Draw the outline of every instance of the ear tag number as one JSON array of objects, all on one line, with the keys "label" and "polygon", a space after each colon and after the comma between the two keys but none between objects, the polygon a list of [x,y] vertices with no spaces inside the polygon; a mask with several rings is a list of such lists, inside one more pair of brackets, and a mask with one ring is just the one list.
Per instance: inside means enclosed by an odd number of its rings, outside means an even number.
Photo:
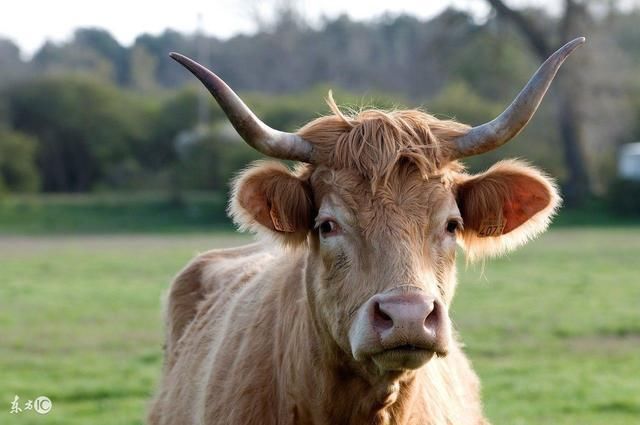
[{"label": "ear tag number", "polygon": [[498,236],[502,234],[504,230],[505,226],[505,222],[496,218],[488,218],[490,219],[485,219],[481,222],[478,234],[481,237],[485,237]]}]

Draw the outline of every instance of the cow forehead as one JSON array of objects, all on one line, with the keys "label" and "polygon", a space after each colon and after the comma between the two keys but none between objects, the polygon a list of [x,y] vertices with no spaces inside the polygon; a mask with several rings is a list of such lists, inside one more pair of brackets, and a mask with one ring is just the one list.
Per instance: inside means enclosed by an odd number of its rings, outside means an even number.
[{"label": "cow forehead", "polygon": [[401,161],[411,162],[424,177],[437,174],[440,169],[453,161],[451,140],[468,132],[469,127],[453,121],[441,120],[418,110],[398,110],[389,112],[377,110],[365,110],[353,115],[347,116],[342,113],[330,99],[329,104],[334,114],[316,119],[299,130],[298,135],[313,145],[314,164],[320,164],[337,169],[354,169],[367,178],[375,185],[386,180]]},{"label": "cow forehead", "polygon": [[339,219],[358,227],[367,234],[418,231],[445,220],[448,216],[460,214],[454,199],[453,179],[449,171],[425,179],[415,167],[398,167],[396,172],[391,173],[385,182],[374,187],[368,179],[349,169],[335,170],[319,166],[312,175],[311,182],[319,215],[337,215]]}]

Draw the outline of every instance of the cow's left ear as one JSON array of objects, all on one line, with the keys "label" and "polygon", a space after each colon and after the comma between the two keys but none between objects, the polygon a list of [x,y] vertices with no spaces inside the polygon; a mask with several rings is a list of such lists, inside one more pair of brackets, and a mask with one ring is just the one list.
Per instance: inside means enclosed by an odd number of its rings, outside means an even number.
[{"label": "cow's left ear", "polygon": [[460,241],[471,260],[500,255],[521,245],[545,230],[560,204],[561,200],[554,182],[539,170],[520,161],[508,160],[499,162],[484,173],[473,176],[463,176],[457,184],[457,200],[464,222],[464,229],[461,233]]},{"label": "cow's left ear", "polygon": [[272,236],[287,245],[297,245],[305,241],[308,233],[312,226],[312,199],[308,179],[304,177],[305,169],[292,172],[279,162],[267,161],[258,161],[239,175],[232,184],[232,193],[229,209],[230,215],[242,230],[246,229],[261,234]]}]

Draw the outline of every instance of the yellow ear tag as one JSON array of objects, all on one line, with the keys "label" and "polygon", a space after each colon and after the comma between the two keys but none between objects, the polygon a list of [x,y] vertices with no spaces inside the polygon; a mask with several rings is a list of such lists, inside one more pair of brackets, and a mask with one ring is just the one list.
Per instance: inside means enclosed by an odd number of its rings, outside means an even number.
[{"label": "yellow ear tag", "polygon": [[295,232],[295,228],[289,222],[285,221],[281,221],[277,210],[273,205],[270,210],[270,216],[275,229],[280,232],[293,233]]},{"label": "yellow ear tag", "polygon": [[502,219],[494,218],[486,218],[481,222],[480,227],[478,232],[478,236],[483,237],[499,236],[503,233],[506,223]]}]

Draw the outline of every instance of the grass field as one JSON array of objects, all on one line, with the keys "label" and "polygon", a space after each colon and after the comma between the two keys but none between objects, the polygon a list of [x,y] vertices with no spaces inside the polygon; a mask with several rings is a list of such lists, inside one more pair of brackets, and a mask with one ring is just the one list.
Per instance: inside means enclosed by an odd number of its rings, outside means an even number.
[{"label": "grass field", "polygon": [[[247,240],[246,236],[177,234],[157,236],[0,236],[0,424],[83,424],[117,425],[141,423],[161,368],[161,296],[173,275],[197,252],[214,247],[239,244]],[[482,381],[487,414],[494,424],[517,425],[521,424],[624,425],[640,423],[640,227],[619,228],[557,228],[511,256],[476,267],[465,268],[462,257],[460,263],[460,287],[451,313]],[[22,402],[44,394],[53,400],[53,410],[45,417],[30,411],[10,415],[10,404],[16,394]]]}]

